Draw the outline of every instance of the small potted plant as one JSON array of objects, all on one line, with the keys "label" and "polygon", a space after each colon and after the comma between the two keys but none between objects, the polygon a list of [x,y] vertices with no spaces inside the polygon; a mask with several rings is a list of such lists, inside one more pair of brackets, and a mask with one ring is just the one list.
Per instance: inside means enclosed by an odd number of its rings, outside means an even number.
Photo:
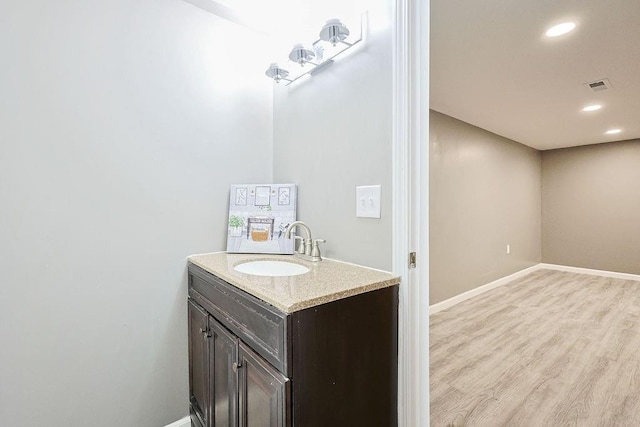
[{"label": "small potted plant", "polygon": [[242,230],[245,224],[245,221],[243,217],[238,215],[231,215],[229,218],[229,232],[230,236],[235,237],[240,237],[242,234]]}]

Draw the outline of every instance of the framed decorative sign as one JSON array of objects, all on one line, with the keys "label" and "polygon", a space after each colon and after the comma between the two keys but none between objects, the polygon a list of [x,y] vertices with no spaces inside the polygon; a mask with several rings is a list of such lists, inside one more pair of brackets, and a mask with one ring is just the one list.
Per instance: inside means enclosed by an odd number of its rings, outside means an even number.
[{"label": "framed decorative sign", "polygon": [[238,253],[293,254],[294,250],[294,232],[289,239],[285,239],[285,231],[287,226],[296,220],[297,188],[296,184],[246,184],[242,185],[231,185],[230,196],[227,245],[227,252]]}]

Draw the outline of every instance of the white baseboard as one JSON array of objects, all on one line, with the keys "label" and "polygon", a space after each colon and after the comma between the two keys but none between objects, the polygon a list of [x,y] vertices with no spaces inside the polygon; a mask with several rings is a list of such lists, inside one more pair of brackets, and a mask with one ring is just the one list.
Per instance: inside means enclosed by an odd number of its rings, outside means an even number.
[{"label": "white baseboard", "polygon": [[429,313],[430,315],[446,309],[452,306],[493,289],[504,285],[516,279],[526,275],[539,269],[542,264],[538,264],[519,271],[491,282],[458,295],[441,302],[434,304],[429,307]]},{"label": "white baseboard", "polygon": [[591,269],[551,264],[542,263],[538,265],[539,269],[546,269],[585,274],[614,278],[626,280],[640,281],[640,275],[633,274],[600,270]]},{"label": "white baseboard", "polygon": [[190,427],[191,423],[190,416],[187,416],[170,424],[164,427]]},{"label": "white baseboard", "polygon": [[545,269],[600,276],[627,280],[640,281],[640,275],[625,273],[591,269],[553,264],[541,263],[488,283],[441,302],[434,304],[429,307],[429,313],[430,315],[446,309],[459,303],[488,291],[507,284],[512,281],[525,275],[541,269]]}]

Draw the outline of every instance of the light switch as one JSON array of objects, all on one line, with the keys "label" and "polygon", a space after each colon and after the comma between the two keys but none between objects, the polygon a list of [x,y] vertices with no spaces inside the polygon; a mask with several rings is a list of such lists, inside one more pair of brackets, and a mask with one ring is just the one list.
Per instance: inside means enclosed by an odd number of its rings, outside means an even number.
[{"label": "light switch", "polygon": [[369,218],[381,218],[381,185],[372,185],[368,186],[356,186],[356,217]]}]

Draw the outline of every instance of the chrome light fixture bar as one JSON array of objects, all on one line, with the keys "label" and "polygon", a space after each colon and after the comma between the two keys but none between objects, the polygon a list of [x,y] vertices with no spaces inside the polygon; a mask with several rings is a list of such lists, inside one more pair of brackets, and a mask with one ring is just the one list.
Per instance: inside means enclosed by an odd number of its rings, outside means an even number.
[{"label": "chrome light fixture bar", "polygon": [[289,54],[288,59],[301,68],[308,64],[309,65],[303,73],[300,69],[295,69],[299,72],[290,72],[286,69],[281,67],[276,63],[271,64],[265,73],[270,78],[275,82],[286,81],[287,86],[308,74],[313,74],[329,64],[333,63],[335,58],[358,43],[363,40],[363,26],[366,17],[366,13],[361,15],[360,24],[360,32],[359,37],[355,40],[349,40],[350,33],[349,29],[338,19],[331,19],[326,22],[319,33],[319,38],[308,47],[303,44],[295,44]]}]

